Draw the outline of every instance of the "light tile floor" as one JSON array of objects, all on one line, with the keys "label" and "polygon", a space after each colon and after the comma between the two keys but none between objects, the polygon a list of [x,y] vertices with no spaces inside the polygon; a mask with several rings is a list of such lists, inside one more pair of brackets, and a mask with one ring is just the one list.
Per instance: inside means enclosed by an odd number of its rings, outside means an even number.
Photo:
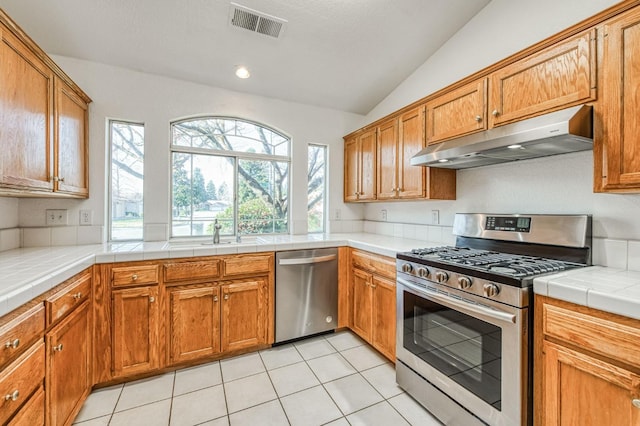
[{"label": "light tile floor", "polygon": [[439,422],[395,384],[395,371],[393,365],[353,333],[346,331],[308,339],[262,351],[185,369],[155,377],[97,390],[90,395],[76,419],[76,424],[83,426],[126,425],[216,425],[278,425],[310,426],[315,425],[386,425],[440,426]]}]

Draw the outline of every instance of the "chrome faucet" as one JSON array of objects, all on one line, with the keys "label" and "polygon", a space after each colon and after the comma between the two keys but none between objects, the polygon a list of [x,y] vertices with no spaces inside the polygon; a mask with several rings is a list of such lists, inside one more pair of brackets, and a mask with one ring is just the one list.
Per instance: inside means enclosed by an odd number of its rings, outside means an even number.
[{"label": "chrome faucet", "polygon": [[218,219],[215,219],[213,229],[214,227],[213,236],[213,244],[219,244],[220,242],[220,232],[221,226],[222,225],[218,224]]}]

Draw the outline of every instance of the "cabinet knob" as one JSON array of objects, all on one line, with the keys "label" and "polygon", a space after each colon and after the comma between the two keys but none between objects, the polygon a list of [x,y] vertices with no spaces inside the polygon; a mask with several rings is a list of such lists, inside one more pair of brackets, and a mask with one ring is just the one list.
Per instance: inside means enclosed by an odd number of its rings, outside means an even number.
[{"label": "cabinet knob", "polygon": [[224,300],[228,300],[229,298],[229,294],[224,294]]},{"label": "cabinet knob", "polygon": [[640,408],[640,399],[636,398],[634,399],[632,399],[632,403],[636,408]]},{"label": "cabinet knob", "polygon": [[214,302],[218,302],[218,296],[214,296],[213,300]]},{"label": "cabinet knob", "polygon": [[53,347],[53,351],[56,352],[61,352],[63,349],[63,344],[61,343]]},{"label": "cabinet knob", "polygon": [[72,297],[73,299],[78,300],[82,298],[82,294],[83,293],[79,292],[72,295]]},{"label": "cabinet knob", "polygon": [[57,179],[61,182],[64,182],[65,180],[65,178],[64,177],[60,177]]},{"label": "cabinet knob", "polygon": [[5,344],[5,348],[8,349],[15,349],[19,347],[20,341],[19,339],[16,339],[12,341],[7,341]]},{"label": "cabinet knob", "polygon": [[10,401],[8,400],[15,401],[19,398],[19,390],[15,389],[12,393],[5,395],[5,401]]},{"label": "cabinet knob", "polygon": [[493,116],[496,117],[499,115],[499,111],[497,110],[493,110],[492,113]]},{"label": "cabinet knob", "polygon": [[373,284],[369,285],[372,286],[370,287],[374,289],[378,286],[374,284]]},{"label": "cabinet knob", "polygon": [[477,116],[476,114],[475,119],[477,122],[481,122],[482,120],[482,116],[478,115]]},{"label": "cabinet knob", "polygon": [[133,274],[131,278],[133,281],[137,280],[138,278],[137,274]]},{"label": "cabinet knob", "polygon": [[150,296],[149,298],[149,302],[151,303],[155,302],[155,298],[154,296]]}]

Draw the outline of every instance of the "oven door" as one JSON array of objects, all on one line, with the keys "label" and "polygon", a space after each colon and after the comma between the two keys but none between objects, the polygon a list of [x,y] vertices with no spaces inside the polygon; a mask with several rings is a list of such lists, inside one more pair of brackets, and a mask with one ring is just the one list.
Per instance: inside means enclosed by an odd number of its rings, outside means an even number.
[{"label": "oven door", "polygon": [[[426,281],[427,288],[410,278],[405,278],[398,274],[397,297],[397,358],[453,400],[483,421],[491,425],[527,425],[528,373],[528,310],[501,304]],[[426,407],[437,416],[438,407]]]}]

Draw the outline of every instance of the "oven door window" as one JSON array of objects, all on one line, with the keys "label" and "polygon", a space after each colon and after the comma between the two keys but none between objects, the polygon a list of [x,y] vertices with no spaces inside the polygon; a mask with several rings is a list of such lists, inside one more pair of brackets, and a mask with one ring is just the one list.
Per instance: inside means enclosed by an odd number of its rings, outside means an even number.
[{"label": "oven door window", "polygon": [[502,332],[501,328],[437,303],[404,291],[404,324],[403,347],[483,400],[497,409],[501,411],[501,360]]}]

